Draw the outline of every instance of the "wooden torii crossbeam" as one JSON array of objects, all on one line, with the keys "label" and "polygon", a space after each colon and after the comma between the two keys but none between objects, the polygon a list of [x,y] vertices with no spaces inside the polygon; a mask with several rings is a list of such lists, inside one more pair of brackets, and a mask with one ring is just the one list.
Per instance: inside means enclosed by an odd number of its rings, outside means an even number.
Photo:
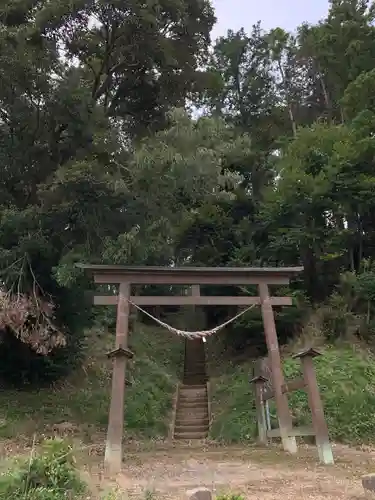
[{"label": "wooden torii crossbeam", "polygon": [[[268,351],[272,369],[272,381],[279,422],[280,435],[284,449],[292,453],[297,452],[296,439],[287,434],[292,424],[288,404],[287,395],[283,390],[284,381],[274,316],[273,306],[292,305],[291,297],[270,297],[269,285],[287,285],[292,277],[303,271],[303,267],[279,268],[247,268],[171,267],[134,267],[107,265],[76,264],[77,266],[89,272],[97,284],[119,284],[118,296],[94,296],[94,305],[117,305],[116,341],[114,349],[108,354],[113,360],[113,369],[111,397],[105,454],[105,466],[112,473],[118,472],[122,465],[122,448],[124,417],[124,396],[126,381],[126,361],[134,356],[128,348],[128,325],[130,305],[129,300],[138,306],[165,305],[228,305],[248,306],[253,304],[260,305]],[[131,285],[193,285],[193,294],[188,296],[131,296]],[[199,285],[257,285],[259,293],[257,297],[215,296],[201,296]]]}]

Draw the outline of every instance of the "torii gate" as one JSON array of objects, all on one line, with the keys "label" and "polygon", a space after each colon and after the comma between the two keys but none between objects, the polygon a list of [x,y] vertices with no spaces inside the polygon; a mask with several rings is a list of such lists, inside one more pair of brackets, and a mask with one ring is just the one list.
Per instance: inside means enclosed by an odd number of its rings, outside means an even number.
[{"label": "torii gate", "polygon": [[[120,471],[122,464],[122,447],[124,416],[124,397],[126,378],[126,360],[132,358],[133,354],[128,348],[128,325],[130,305],[129,300],[139,306],[164,305],[190,305],[209,306],[220,305],[241,306],[260,305],[266,341],[272,372],[272,381],[279,423],[279,430],[284,450],[293,453],[297,452],[296,438],[288,433],[292,426],[291,416],[289,411],[287,395],[283,389],[284,380],[274,316],[273,306],[293,305],[290,297],[270,296],[269,285],[288,285],[291,277],[303,271],[303,267],[277,268],[252,268],[168,267],[131,267],[116,265],[101,265],[77,264],[78,267],[87,271],[93,276],[95,283],[102,284],[119,284],[118,295],[108,296],[98,295],[94,297],[94,305],[117,305],[117,315],[115,347],[108,355],[113,361],[112,387],[104,462],[107,469],[112,473]],[[194,295],[184,296],[131,296],[131,285],[152,285],[190,285],[194,287]],[[201,296],[199,285],[258,285],[259,296]]]}]

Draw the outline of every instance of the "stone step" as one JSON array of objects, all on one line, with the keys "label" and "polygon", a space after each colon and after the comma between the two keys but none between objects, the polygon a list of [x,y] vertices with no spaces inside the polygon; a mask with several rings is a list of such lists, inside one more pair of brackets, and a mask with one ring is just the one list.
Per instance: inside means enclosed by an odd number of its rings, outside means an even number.
[{"label": "stone step", "polygon": [[207,376],[206,372],[203,370],[197,370],[193,371],[185,372],[183,374],[184,377],[199,376]]},{"label": "stone step", "polygon": [[208,376],[204,374],[200,374],[196,373],[197,374],[191,374],[182,376],[183,384],[188,386],[195,385],[205,385],[209,378]]},{"label": "stone step", "polygon": [[176,421],[179,420],[193,421],[200,420],[208,420],[208,412],[198,414],[192,413],[187,413],[182,411],[177,414],[176,415]]},{"label": "stone step", "polygon": [[193,392],[189,394],[190,393],[182,392],[183,393],[180,392],[178,396],[179,398],[179,400],[188,400],[203,399],[207,399],[207,392],[203,392],[199,393]]},{"label": "stone step", "polygon": [[187,390],[183,391],[179,391],[178,396],[180,399],[189,400],[197,398],[200,399],[207,399],[208,395],[207,390],[201,391],[190,391]]},{"label": "stone step", "polygon": [[186,430],[199,427],[199,428],[204,427],[207,431],[209,423],[208,418],[204,420],[181,420],[177,419],[176,421],[175,428],[176,431],[182,427],[186,427],[187,429]]},{"label": "stone step", "polygon": [[181,386],[180,387],[179,393],[182,394],[189,396],[197,394],[199,395],[203,394],[207,394],[207,390],[206,385],[185,385],[185,384]]},{"label": "stone step", "polygon": [[197,394],[206,394],[207,392],[207,388],[205,384],[184,384],[180,386],[180,388],[179,393],[183,393],[187,395],[187,396]]},{"label": "stone step", "polygon": [[208,415],[199,416],[195,416],[180,414],[178,417],[177,415],[175,421],[177,422],[184,422],[188,425],[193,425],[197,423],[201,424],[205,422],[209,423],[208,422]]},{"label": "stone step", "polygon": [[203,395],[194,395],[193,397],[189,397],[184,395],[179,394],[178,399],[178,403],[182,402],[186,402],[203,401],[207,402],[208,400],[207,394]]},{"label": "stone step", "polygon": [[207,397],[207,390],[205,386],[204,385],[204,389],[194,389],[188,390],[190,389],[185,389],[179,390],[179,396],[182,396],[188,398],[199,396],[197,397]]},{"label": "stone step", "polygon": [[191,391],[206,391],[206,384],[182,384],[180,387],[180,391],[184,390]]},{"label": "stone step", "polygon": [[189,418],[208,418],[208,411],[207,406],[205,407],[193,409],[189,408],[179,408],[176,412],[176,419],[182,416]]},{"label": "stone step", "polygon": [[180,385],[180,389],[198,389],[198,390],[202,389],[206,389],[206,384],[204,383],[194,384],[190,384],[191,383],[187,384],[182,384]]},{"label": "stone step", "polygon": [[189,418],[185,419],[176,419],[176,426],[181,426],[185,425],[188,427],[201,426],[203,425],[208,426],[208,417],[204,417],[206,418],[197,419],[193,419]]},{"label": "stone step", "polygon": [[181,413],[178,415],[176,415],[175,422],[208,422],[209,421],[208,414],[195,415],[189,414],[185,414]]},{"label": "stone step", "polygon": [[181,425],[185,423],[189,425],[192,423],[204,423],[208,425],[209,424],[209,420],[208,415],[203,415],[200,417],[193,417],[189,415],[178,415],[180,416],[176,416],[175,423],[180,423]]},{"label": "stone step", "polygon": [[179,409],[186,409],[190,408],[201,407],[205,408],[208,406],[207,401],[206,399],[196,399],[192,400],[180,400],[178,403],[177,411]]},{"label": "stone step", "polygon": [[177,404],[179,409],[180,408],[184,408],[200,406],[208,406],[207,399],[208,398],[196,398],[192,399],[188,398],[189,399],[179,399]]},{"label": "stone step", "polygon": [[203,412],[208,414],[208,405],[206,404],[189,404],[191,405],[186,405],[182,406],[177,409],[176,415],[181,413],[188,414],[194,414],[199,415],[203,414]]},{"label": "stone step", "polygon": [[190,390],[185,390],[181,391],[180,389],[179,393],[179,397],[187,399],[190,399],[198,397],[199,398],[207,398],[207,390],[203,390],[199,391],[195,390],[188,391]]},{"label": "stone step", "polygon": [[206,368],[205,350],[203,342],[192,342],[186,341],[185,348],[185,359],[182,380],[182,385],[180,385],[174,424],[174,439],[188,440],[195,439],[199,440],[207,437],[209,428],[208,401],[207,387],[206,383],[208,379]]},{"label": "stone step", "polygon": [[203,424],[204,425],[186,426],[176,425],[174,430],[175,434],[190,433],[208,433],[208,426]]},{"label": "stone step", "polygon": [[201,384],[201,383],[206,381],[207,379],[203,377],[199,377],[193,378],[194,377],[190,377],[188,378],[184,378],[183,381],[186,385],[186,383],[197,384]]},{"label": "stone step", "polygon": [[183,432],[175,432],[174,435],[174,439],[181,440],[201,440],[206,439],[208,435],[208,431],[198,432],[189,431],[185,431]]},{"label": "stone step", "polygon": [[205,385],[208,380],[209,380],[208,377],[201,375],[191,375],[187,377],[183,377],[182,380],[183,384],[187,386],[200,385]]},{"label": "stone step", "polygon": [[181,392],[178,396],[179,401],[192,401],[203,400],[207,400],[207,394],[197,394],[187,395],[183,393],[182,395]]},{"label": "stone step", "polygon": [[208,407],[207,403],[191,403],[193,404],[188,404],[180,405],[177,409],[176,414],[179,413],[185,413],[197,414],[199,411],[201,415],[204,411],[208,413]]}]

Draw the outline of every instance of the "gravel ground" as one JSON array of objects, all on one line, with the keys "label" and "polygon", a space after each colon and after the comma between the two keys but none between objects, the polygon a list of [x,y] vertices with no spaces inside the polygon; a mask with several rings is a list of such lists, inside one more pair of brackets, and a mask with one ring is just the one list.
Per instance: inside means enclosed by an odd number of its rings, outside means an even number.
[{"label": "gravel ground", "polygon": [[304,447],[300,452],[298,458],[286,455],[278,449],[265,450],[220,448],[212,449],[186,449],[158,450],[143,452],[129,456],[125,459],[124,470],[116,479],[119,498],[143,498],[152,491],[154,498],[161,499],[183,498],[187,490],[200,486],[209,487],[215,494],[230,493],[242,493],[247,500],[270,499],[296,500],[300,499],[351,500],[364,498],[360,477],[373,469],[374,455],[372,451],[354,450],[343,447],[335,447],[336,465],[328,467],[318,465],[313,448]]},{"label": "gravel ground", "polygon": [[[228,447],[211,444],[197,443],[193,446],[176,443],[129,443],[125,448],[123,472],[116,477],[106,477],[103,472],[102,465],[104,450],[103,445],[83,446],[83,454],[80,461],[81,469],[93,492],[86,498],[94,500],[102,499],[106,493],[116,491],[116,496],[109,497],[118,500],[132,499],[165,500],[184,498],[187,490],[201,486],[209,487],[215,494],[235,493],[242,494],[248,500],[294,499],[356,500],[365,499],[361,483],[361,475],[375,471],[375,450],[370,448],[357,449],[337,445],[333,446],[335,466],[319,466],[317,459],[316,448],[312,446],[299,446],[298,456],[290,456],[275,446],[266,449],[253,447]],[[20,440],[16,442],[9,440],[0,441],[0,459],[11,458],[17,455],[29,455],[32,443],[30,439],[24,441]],[[79,441],[76,448],[80,448]]]}]

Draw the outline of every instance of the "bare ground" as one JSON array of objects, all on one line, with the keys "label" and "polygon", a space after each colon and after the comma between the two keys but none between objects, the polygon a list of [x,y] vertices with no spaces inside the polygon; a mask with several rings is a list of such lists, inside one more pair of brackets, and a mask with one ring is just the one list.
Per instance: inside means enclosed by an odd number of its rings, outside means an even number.
[{"label": "bare ground", "polygon": [[150,497],[152,493],[156,499],[184,498],[187,490],[200,486],[206,486],[216,494],[234,493],[243,494],[245,498],[250,500],[293,499],[357,500],[365,498],[361,484],[361,475],[375,470],[375,452],[371,450],[357,450],[339,446],[334,447],[336,463],[334,466],[320,466],[317,461],[314,447],[300,447],[298,457],[291,457],[276,447],[270,449],[219,447],[195,447],[165,448],[156,447],[152,450],[129,451],[125,459],[123,472],[114,479],[104,478],[97,465],[90,468],[91,482],[96,484],[94,489],[103,491],[109,488],[116,491],[118,499]]}]

